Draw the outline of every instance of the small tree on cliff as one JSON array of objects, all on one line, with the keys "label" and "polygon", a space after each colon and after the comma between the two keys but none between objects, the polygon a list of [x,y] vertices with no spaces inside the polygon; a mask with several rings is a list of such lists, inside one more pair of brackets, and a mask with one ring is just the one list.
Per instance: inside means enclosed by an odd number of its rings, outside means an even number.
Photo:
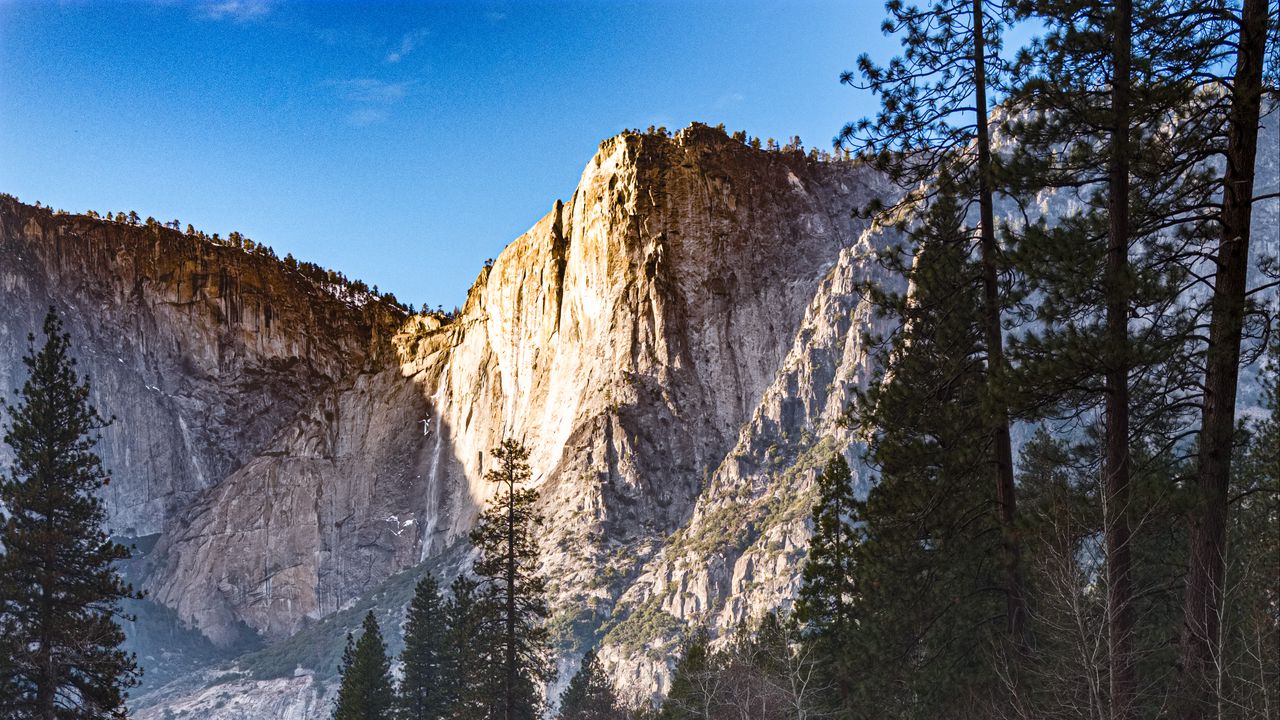
[{"label": "small tree on cliff", "polygon": [[89,383],[81,379],[69,354],[70,342],[52,308],[43,323],[44,345],[37,351],[34,336],[28,336],[29,350],[23,361],[29,373],[16,405],[3,404],[11,421],[4,438],[14,457],[8,475],[0,480],[0,506],[6,511],[0,529],[0,683],[0,706],[14,717],[67,720],[125,717],[126,690],[136,684],[139,673],[132,655],[118,648],[125,636],[114,620],[121,616],[120,601],[141,596],[122,581],[113,564],[130,556],[128,549],[112,541],[102,528],[106,511],[96,494],[110,479],[93,447],[106,423],[89,404]]},{"label": "small tree on cliff", "polygon": [[499,487],[470,537],[480,554],[473,570],[481,582],[491,607],[489,622],[493,626],[494,659],[500,665],[502,690],[493,717],[503,720],[532,720],[540,715],[542,708],[542,686],[550,679],[552,670],[548,660],[548,634],[544,624],[548,613],[545,597],[545,580],[537,573],[538,551],[535,532],[541,521],[534,507],[537,491],[519,487],[530,478],[528,450],[515,440],[507,439],[491,452],[498,465],[486,474],[487,479]]},{"label": "small tree on cliff", "polygon": [[374,614],[371,610],[364,618],[361,637],[357,641],[348,633],[347,645],[343,655],[341,671],[342,680],[332,720],[390,720],[393,716],[394,696],[390,676],[390,664],[380,629]]}]

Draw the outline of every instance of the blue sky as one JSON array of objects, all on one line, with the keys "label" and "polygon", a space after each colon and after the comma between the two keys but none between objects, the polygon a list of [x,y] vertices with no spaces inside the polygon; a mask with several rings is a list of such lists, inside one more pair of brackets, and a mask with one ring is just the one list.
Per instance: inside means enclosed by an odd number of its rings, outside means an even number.
[{"label": "blue sky", "polygon": [[255,0],[35,3],[0,0],[0,191],[74,211],[129,210],[223,234],[236,229],[259,242],[358,277],[417,305],[459,305],[485,258],[492,257],[572,190],[599,142],[625,128],[664,125],[674,130],[696,120],[780,139],[799,134],[807,146],[827,147],[842,124],[871,111],[870,98],[837,82],[862,51],[885,60],[897,47],[879,34],[880,0],[752,2],[296,3]]}]

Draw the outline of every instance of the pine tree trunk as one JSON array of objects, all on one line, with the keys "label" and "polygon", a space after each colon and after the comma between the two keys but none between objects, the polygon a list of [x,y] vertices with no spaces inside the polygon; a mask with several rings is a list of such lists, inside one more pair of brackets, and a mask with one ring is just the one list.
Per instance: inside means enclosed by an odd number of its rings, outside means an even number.
[{"label": "pine tree trunk", "polygon": [[[53,650],[53,599],[54,591],[52,576],[57,563],[56,544],[47,541],[42,548],[43,560],[41,570],[39,615],[38,619],[40,648],[37,658],[39,667],[36,691],[36,705],[37,717],[41,720],[56,720],[56,692],[58,685],[57,671]],[[47,538],[57,537],[53,514],[47,506],[44,510],[44,528]],[[44,486],[47,492],[48,484]]]},{"label": "pine tree trunk", "polygon": [[[981,259],[984,300],[984,330],[988,361],[988,384],[994,385],[1004,365],[1001,311],[996,265],[990,140],[987,109],[983,0],[973,0],[974,67],[975,79],[979,190]],[[1016,644],[1022,645],[1025,604],[1019,547],[1014,537],[1016,501],[1008,410],[1001,401],[997,407],[990,407],[996,465],[996,494],[1004,535],[1007,629],[1010,637]],[[994,393],[989,393],[990,399],[995,402]]]},{"label": "pine tree trunk", "polygon": [[1223,601],[1229,487],[1242,328],[1245,304],[1252,202],[1268,16],[1267,0],[1245,0],[1242,13],[1237,63],[1232,96],[1219,245],[1207,353],[1204,402],[1197,474],[1198,506],[1192,514],[1191,555],[1186,582],[1180,664],[1184,679],[1182,686],[1189,695],[1180,715],[1185,720],[1201,719],[1215,703],[1212,676]]},{"label": "pine tree trunk", "polygon": [[1128,250],[1130,170],[1129,165],[1131,36],[1132,32],[1132,0],[1116,0],[1112,56],[1112,119],[1109,167],[1109,234],[1104,276],[1105,312],[1105,397],[1104,522],[1108,584],[1108,642],[1110,657],[1111,718],[1118,720],[1130,718],[1136,684],[1136,671],[1132,650],[1135,621],[1132,599],[1131,559],[1129,423],[1129,352],[1128,317],[1130,294]]},{"label": "pine tree trunk", "polygon": [[515,572],[516,568],[515,555],[515,486],[514,471],[509,471],[508,480],[508,510],[506,581],[507,588],[506,599],[506,655],[505,720],[514,720],[517,669],[516,664],[516,631]]}]

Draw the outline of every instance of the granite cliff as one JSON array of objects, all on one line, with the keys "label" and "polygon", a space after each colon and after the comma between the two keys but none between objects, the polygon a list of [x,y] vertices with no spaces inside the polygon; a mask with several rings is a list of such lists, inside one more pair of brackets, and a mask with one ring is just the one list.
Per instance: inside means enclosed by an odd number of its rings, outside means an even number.
[{"label": "granite cliff", "polygon": [[[586,648],[595,645],[625,696],[639,703],[663,692],[680,634],[697,623],[722,631],[790,601],[803,559],[814,475],[833,452],[856,453],[837,417],[869,371],[862,335],[877,323],[858,288],[877,271],[873,252],[891,238],[854,217],[852,210],[890,191],[883,179],[857,163],[812,161],[798,152],[762,152],[696,124],[672,136],[628,132],[601,143],[570,199],[559,201],[480,274],[456,318],[410,315],[391,303],[315,280],[272,258],[163,229],[108,222],[0,201],[0,387],[14,387],[26,338],[50,304],[64,317],[103,413],[118,416],[100,448],[115,477],[106,495],[113,529],[144,548],[128,570],[150,593],[135,648],[152,665],[184,668],[183,675],[156,673],[132,703],[139,718],[317,718],[325,713],[342,636],[370,608],[397,627],[414,580],[428,569],[449,578],[470,563],[465,537],[490,491],[482,480],[489,449],[508,436],[527,444],[545,517],[544,569],[551,582],[563,683]],[[1274,242],[1275,208],[1256,231]],[[1262,147],[1276,148],[1274,128]]]},{"label": "granite cliff", "polygon": [[[859,166],[753,149],[697,124],[673,136],[627,133],[603,142],[570,199],[560,201],[479,275],[458,317],[411,316],[392,305],[315,282],[272,258],[198,239],[158,225],[139,226],[55,213],[4,199],[0,241],[0,381],[13,387],[27,334],[51,304],[66,320],[101,411],[117,416],[100,449],[115,477],[106,496],[115,533],[148,541],[131,571],[183,632],[196,631],[221,660],[255,648],[257,657],[338,619],[397,578],[431,564],[447,575],[468,562],[462,541],[489,493],[482,478],[488,449],[510,435],[527,444],[548,523],[544,548],[566,668],[589,643],[610,643],[620,681],[638,698],[661,688],[664,662],[630,662],[659,652],[645,643],[641,619],[658,592],[645,565],[673,541],[689,538],[699,498],[762,479],[728,474],[725,458],[757,436],[763,407],[787,405],[779,434],[800,443],[804,413],[840,401],[833,374],[842,363],[798,341],[834,319],[841,336],[858,317],[851,306],[812,307],[838,267],[856,261],[862,227],[850,212],[884,190],[878,178]],[[302,657],[289,673],[247,673],[235,682],[260,704],[226,713],[307,716],[318,705],[327,668],[311,668]],[[178,690],[148,685],[134,704],[142,711],[213,709],[196,699],[209,690],[190,681]],[[724,617],[775,605],[796,568],[780,566],[778,579]],[[802,529],[788,528],[789,563],[803,547],[803,503],[797,495],[790,510]],[[798,384],[822,386],[803,401],[780,396]],[[723,540],[735,546],[756,530],[735,526]],[[682,621],[711,608],[688,605],[670,617]],[[668,648],[674,635],[659,631],[651,641]]]}]

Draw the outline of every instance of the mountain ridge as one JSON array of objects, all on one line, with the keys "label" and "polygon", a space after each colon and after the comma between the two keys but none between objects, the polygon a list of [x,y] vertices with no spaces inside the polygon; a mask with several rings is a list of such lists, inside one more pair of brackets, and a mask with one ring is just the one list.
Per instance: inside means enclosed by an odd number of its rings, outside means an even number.
[{"label": "mountain ridge", "polygon": [[[232,324],[223,287],[196,264],[161,273],[144,264],[141,296],[111,262],[94,262],[94,234],[49,218],[28,231],[30,208],[0,205],[0,302],[21,309],[0,321],[0,380],[10,382],[25,337],[51,300],[70,302],[68,327],[84,350],[97,401],[124,419],[103,453],[118,474],[108,503],[114,515],[160,535],[138,570],[153,599],[223,653],[186,680],[146,689],[133,703],[140,718],[321,717],[343,633],[373,608],[385,628],[400,626],[410,581],[430,569],[447,580],[470,565],[465,535],[489,492],[483,477],[486,450],[510,435],[528,444],[547,528],[541,549],[551,592],[560,687],[592,646],[625,698],[638,704],[664,693],[680,638],[690,626],[708,626],[715,636],[791,602],[807,544],[814,475],[834,452],[857,460],[857,438],[839,421],[851,397],[872,376],[863,336],[884,330],[861,291],[867,281],[885,281],[874,255],[898,236],[895,227],[872,227],[851,211],[894,192],[888,180],[859,163],[813,161],[799,153],[757,151],[709,127],[694,125],[673,135],[626,133],[601,142],[569,200],[559,200],[479,274],[457,316],[405,315],[392,305],[358,303],[321,285],[279,301],[304,341],[278,337],[292,326],[273,317],[271,335],[264,334],[263,300],[277,284],[272,270],[245,270],[251,311]],[[240,437],[233,408],[217,408],[222,383],[253,390],[260,418]],[[212,443],[228,443],[223,476],[209,479],[180,462],[180,451],[203,458]],[[1260,138],[1259,192],[1276,185],[1276,130],[1272,122]],[[1254,239],[1274,248],[1277,200],[1255,207]],[[163,437],[145,442],[119,434],[145,420]],[[1072,197],[1045,196],[1037,212],[1069,213]],[[129,476],[141,456],[170,469]],[[179,349],[200,343],[217,350],[185,360]],[[98,303],[97,326],[82,318],[89,301]],[[998,215],[1014,221],[1018,209],[997,206]],[[147,329],[143,342],[127,339],[133,327]],[[93,290],[95,271],[113,292]],[[240,655],[246,637],[263,647]],[[148,511],[162,517],[151,526],[139,521]],[[854,462],[859,488],[871,481]],[[25,252],[41,262],[14,262]],[[218,421],[199,424],[204,409]]]},{"label": "mountain ridge", "polygon": [[[814,290],[861,231],[850,211],[870,198],[868,171],[852,163],[819,163],[798,153],[756,151],[714,129],[695,125],[670,137],[629,132],[602,142],[573,195],[553,208],[481,272],[458,315],[447,323],[425,315],[405,317],[387,306],[381,322],[323,335],[324,343],[294,348],[305,388],[270,377],[256,392],[275,410],[269,432],[236,446],[245,460],[227,464],[225,475],[174,497],[160,526],[132,526],[161,534],[143,569],[150,596],[223,648],[237,647],[247,629],[271,645],[360,601],[363,590],[458,545],[487,495],[483,479],[484,451],[511,434],[529,443],[550,529],[544,548],[565,668],[598,636],[640,565],[691,517],[696,499],[750,417],[792,342]],[[193,374],[141,351],[129,380],[109,382],[98,398],[126,406],[131,427],[155,405],[144,400],[150,378],[171,366],[183,385],[198,389],[217,374]],[[43,274],[48,293],[15,289],[33,282],[13,280],[5,301],[21,303],[31,318],[46,297],[75,293],[55,266],[39,270],[0,266],[0,278]],[[56,221],[47,233],[5,224],[7,242],[87,242],[86,219]],[[226,287],[203,287],[190,298],[203,326],[220,320],[210,308],[228,300]],[[137,304],[110,303],[98,311],[102,326],[121,324],[156,297],[145,294]],[[341,369],[325,365],[325,347],[349,347],[364,330],[372,351],[350,351],[354,361]],[[72,323],[70,329],[100,361],[102,339]],[[258,357],[232,343],[240,328],[218,340],[258,365]],[[95,383],[109,363],[94,361],[87,367]],[[109,464],[147,451],[122,447]],[[431,435],[423,436],[419,419],[433,418]],[[127,506],[108,498],[115,520]],[[317,706],[295,697],[297,708]]]}]

